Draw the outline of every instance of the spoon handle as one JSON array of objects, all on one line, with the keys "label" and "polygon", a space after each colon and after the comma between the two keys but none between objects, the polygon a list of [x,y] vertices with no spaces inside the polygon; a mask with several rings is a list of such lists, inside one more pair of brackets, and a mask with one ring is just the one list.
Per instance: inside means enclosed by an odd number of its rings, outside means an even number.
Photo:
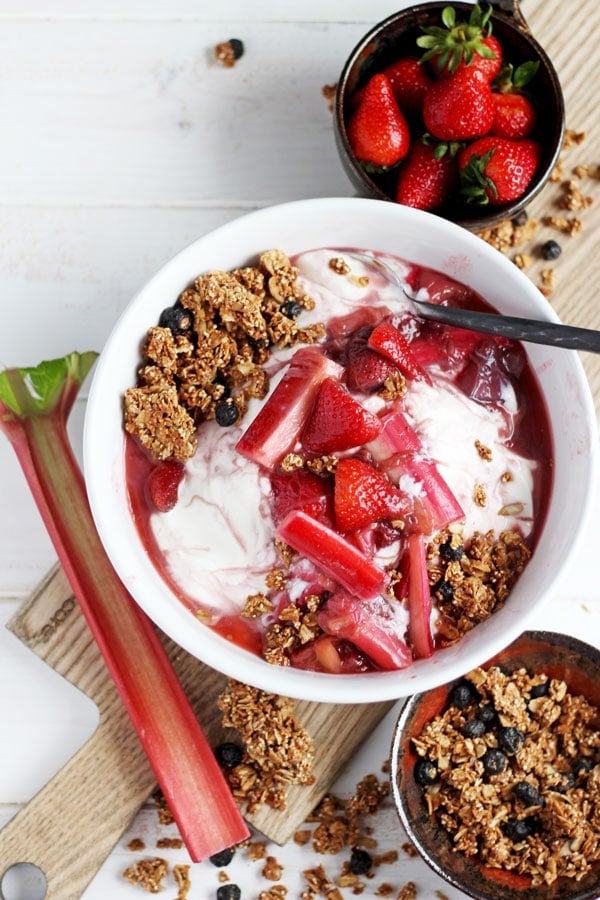
[{"label": "spoon handle", "polygon": [[526,319],[519,317],[492,314],[443,306],[413,299],[417,312],[425,318],[442,323],[476,331],[531,342],[595,353],[600,353],[600,331],[539,320]]}]

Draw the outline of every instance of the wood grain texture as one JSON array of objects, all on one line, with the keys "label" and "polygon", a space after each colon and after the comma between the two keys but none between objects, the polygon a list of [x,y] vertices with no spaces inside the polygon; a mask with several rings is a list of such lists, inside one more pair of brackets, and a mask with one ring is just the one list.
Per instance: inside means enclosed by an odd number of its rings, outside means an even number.
[{"label": "wood grain texture", "polygon": [[[0,873],[17,862],[30,862],[40,867],[48,880],[47,900],[77,900],[155,787],[155,778],[62,570],[56,566],[8,625],[9,629],[39,657],[98,704],[99,724],[93,735],[60,772],[0,831]],[[275,811],[263,805],[247,821],[275,843],[285,843],[330,787],[340,770],[394,703],[342,706],[297,701],[294,711],[316,744],[315,784],[290,787],[286,811]],[[227,678],[199,662],[166,638],[168,654],[211,744],[215,746],[226,736],[216,702]]]}]

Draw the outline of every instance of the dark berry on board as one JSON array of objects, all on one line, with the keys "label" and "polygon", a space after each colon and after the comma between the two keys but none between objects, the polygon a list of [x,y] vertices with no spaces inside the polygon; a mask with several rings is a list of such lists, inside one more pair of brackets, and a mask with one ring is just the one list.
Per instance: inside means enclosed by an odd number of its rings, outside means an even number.
[{"label": "dark berry on board", "polygon": [[243,758],[243,749],[237,744],[233,742],[223,742],[216,747],[215,754],[218,762],[223,766],[229,768],[233,768],[241,763]]},{"label": "dark berry on board", "polygon": [[519,227],[525,225],[528,220],[528,214],[526,210],[521,210],[518,214],[511,219],[512,226]]},{"label": "dark berry on board", "polygon": [[534,686],[530,689],[530,697],[533,699],[545,696],[548,694],[549,688],[549,681],[545,681],[541,683]]},{"label": "dark berry on board", "polygon": [[482,757],[482,762],[486,773],[492,775],[503,772],[507,764],[507,759],[504,753],[497,749],[493,748],[489,748]]},{"label": "dark berry on board", "polygon": [[176,305],[167,308],[163,310],[159,318],[159,326],[165,328],[169,328],[174,335],[182,335],[191,330],[193,323],[193,316],[190,310],[184,308]]},{"label": "dark berry on board", "polygon": [[221,868],[229,865],[233,858],[235,853],[235,848],[228,848],[216,853],[209,857],[211,863],[215,866]]},{"label": "dark berry on board", "polygon": [[216,896],[216,900],[240,900],[241,896],[242,896],[240,887],[234,883],[229,883],[222,885],[217,889]]},{"label": "dark berry on board", "polygon": [[450,582],[444,579],[440,579],[437,583],[434,589],[435,592],[442,601],[448,602],[452,601],[454,594],[454,590]]},{"label": "dark berry on board", "polygon": [[215,408],[215,419],[218,425],[224,427],[228,427],[234,424],[239,418],[239,409],[231,399],[227,399],[219,402]]},{"label": "dark berry on board", "polygon": [[528,807],[544,805],[544,800],[542,796],[534,785],[527,781],[521,781],[514,785],[513,790],[517,798]]},{"label": "dark berry on board", "polygon": [[478,697],[474,687],[469,681],[461,681],[452,688],[449,695],[449,703],[456,708],[461,710],[466,708],[474,702]]},{"label": "dark berry on board", "polygon": [[499,748],[507,754],[512,755],[516,754],[523,746],[525,742],[525,734],[520,730],[514,727],[499,727],[497,735]]},{"label": "dark berry on board", "polygon": [[484,723],[487,731],[491,730],[497,721],[497,712],[492,703],[487,703],[479,707],[476,712],[476,717]]},{"label": "dark berry on board", "polygon": [[535,832],[536,828],[536,823],[530,819],[525,819],[521,820],[512,818],[507,820],[501,827],[503,832],[508,838],[514,842],[519,842],[524,840]]},{"label": "dark berry on board", "polygon": [[562,249],[560,245],[553,239],[547,241],[542,245],[541,250],[542,256],[544,260],[549,261],[557,259],[561,255]]},{"label": "dark berry on board", "polygon": [[486,724],[476,717],[467,721],[460,730],[463,736],[469,738],[481,737],[486,731]]},{"label": "dark berry on board", "polygon": [[231,38],[228,43],[231,49],[233,55],[235,60],[241,58],[244,52],[244,47],[243,42],[239,39],[235,38]]},{"label": "dark berry on board", "polygon": [[442,544],[439,548],[440,555],[444,561],[449,562],[460,560],[462,558],[464,551],[463,545],[453,546],[451,539]]},{"label": "dark berry on board", "polygon": [[350,873],[354,875],[363,875],[368,873],[372,866],[372,856],[365,850],[357,848],[353,848],[350,859],[349,864]]},{"label": "dark berry on board", "polygon": [[417,760],[414,769],[414,774],[416,782],[423,786],[432,784],[436,782],[439,776],[437,765],[433,761],[426,757],[422,757]]},{"label": "dark berry on board", "polygon": [[288,318],[294,319],[298,317],[302,311],[302,306],[298,301],[294,300],[286,300],[280,308],[281,313]]}]

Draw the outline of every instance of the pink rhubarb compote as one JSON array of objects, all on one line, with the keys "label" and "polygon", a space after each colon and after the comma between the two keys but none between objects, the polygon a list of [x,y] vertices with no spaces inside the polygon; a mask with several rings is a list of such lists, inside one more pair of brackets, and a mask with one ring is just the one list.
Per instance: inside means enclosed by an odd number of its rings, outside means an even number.
[{"label": "pink rhubarb compote", "polygon": [[[153,465],[131,437],[127,438],[127,471],[131,502],[139,532],[156,567],[182,601],[210,627],[255,653],[263,653],[267,635],[294,604],[302,618],[311,602],[311,629],[284,648],[286,659],[293,666],[337,673],[403,668],[453,641],[477,622],[466,607],[455,612],[453,629],[447,627],[454,599],[473,575],[467,553],[483,536],[502,550],[518,543],[520,564],[504,580],[510,589],[534,547],[542,525],[551,484],[552,450],[547,414],[538,385],[521,344],[420,320],[399,302],[397,293],[380,274],[346,251],[322,247],[293,257],[304,290],[315,300],[314,309],[300,313],[300,323],[325,322],[326,334],[320,343],[274,351],[266,366],[271,376],[271,389],[264,401],[252,400],[245,418],[226,428],[211,420],[200,425],[196,455],[182,465],[173,502],[164,512],[149,502],[145,486]],[[398,273],[410,291],[434,302],[489,310],[482,296],[440,273],[388,255],[381,258]],[[254,617],[242,615],[249,596],[266,596],[268,611]],[[506,588],[488,604],[488,615],[506,600]],[[267,587],[268,574],[283,568],[276,587]],[[282,544],[294,551],[282,559]],[[485,583],[486,597],[495,586]]]}]

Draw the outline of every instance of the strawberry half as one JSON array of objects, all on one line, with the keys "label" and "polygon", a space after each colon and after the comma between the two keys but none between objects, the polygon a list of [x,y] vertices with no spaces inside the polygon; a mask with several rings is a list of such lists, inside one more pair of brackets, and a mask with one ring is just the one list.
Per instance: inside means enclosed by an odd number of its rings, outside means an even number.
[{"label": "strawberry half", "polygon": [[385,321],[375,327],[369,338],[368,345],[395,364],[405,376],[412,380],[424,381],[429,384],[431,383],[429,376],[416,360],[413,355],[408,342],[402,333],[391,322]]},{"label": "strawberry half", "polygon": [[346,450],[360,446],[376,437],[381,429],[381,423],[378,417],[374,415],[357,402],[341,384],[332,378],[326,378],[320,386],[309,418],[300,438],[303,446],[309,452],[321,455]]},{"label": "strawberry half", "polygon": [[476,138],[487,134],[492,126],[495,110],[490,84],[481,72],[471,66],[458,70],[451,76],[434,84],[427,93],[424,103],[423,114],[426,129],[438,139],[444,141],[461,141]]},{"label": "strawberry half", "polygon": [[337,532],[299,510],[294,510],[276,527],[276,535],[287,544],[312,562],[327,575],[351,593],[365,600],[374,598],[384,592],[389,582],[389,578],[386,572],[377,566]]},{"label": "strawberry half", "polygon": [[283,377],[238,442],[236,448],[240,454],[268,469],[273,469],[293,447],[309,416],[314,398],[323,380],[329,376],[339,377],[343,372],[342,367],[327,357],[316,347],[303,347],[296,351]]},{"label": "strawberry half", "polygon": [[459,157],[459,166],[461,182],[461,193],[467,202],[483,205],[500,205],[517,199],[525,193],[537,169],[541,154],[541,146],[536,142],[530,140],[512,141],[500,137],[488,136],[474,142],[462,151]]},{"label": "strawberry half", "polygon": [[400,170],[396,192],[396,202],[415,208],[431,210],[441,206],[449,199],[458,181],[458,171],[455,159],[448,151],[440,155],[440,150],[434,145],[415,140],[408,155]]},{"label": "strawberry half", "polygon": [[351,118],[347,128],[348,139],[352,152],[358,161],[377,169],[386,169],[394,166],[409,153],[410,135],[408,125],[397,104],[390,82],[384,74],[378,73],[371,78],[365,87],[358,106]]},{"label": "strawberry half", "polygon": [[369,347],[368,340],[372,331],[372,327],[364,327],[355,332],[348,340],[346,352],[346,371],[345,378],[347,386],[352,390],[361,391],[365,393],[371,393],[381,388],[387,378],[397,373],[397,367],[386,358]]},{"label": "strawberry half", "polygon": [[349,532],[376,521],[395,519],[401,519],[407,510],[406,500],[402,492],[392,485],[387,476],[367,463],[357,458],[346,458],[339,461],[335,471],[334,496],[335,519],[337,528],[343,532]]},{"label": "strawberry half", "polygon": [[331,479],[320,477],[304,468],[300,468],[290,473],[278,472],[271,476],[273,518],[276,524],[284,519],[289,512],[295,509],[300,509],[312,517],[324,522],[330,524],[333,518],[333,491]]},{"label": "strawberry half", "polygon": [[177,502],[179,485],[184,475],[184,466],[175,460],[166,460],[153,468],[146,482],[146,492],[151,503],[158,512],[166,512],[174,508]]}]

